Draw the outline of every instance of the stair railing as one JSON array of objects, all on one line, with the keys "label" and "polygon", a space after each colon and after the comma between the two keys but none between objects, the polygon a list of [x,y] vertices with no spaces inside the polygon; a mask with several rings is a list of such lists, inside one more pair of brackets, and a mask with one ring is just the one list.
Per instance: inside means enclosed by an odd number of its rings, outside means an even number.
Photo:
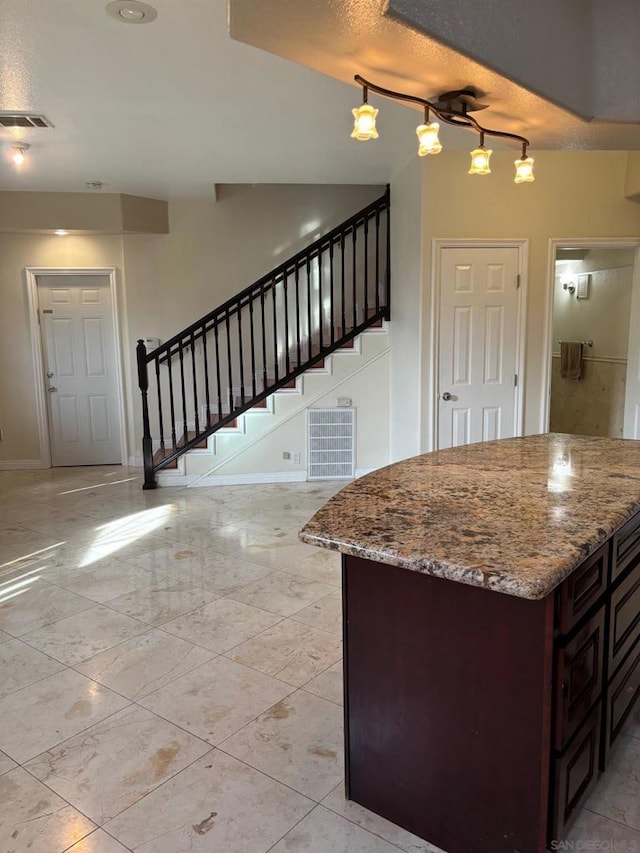
[{"label": "stair railing", "polygon": [[199,447],[215,431],[234,422],[242,414],[369,327],[390,316],[390,242],[389,187],[385,194],[154,350],[147,352],[144,340],[137,343],[138,380],[142,398],[144,489],[156,488],[156,474],[190,450]]}]

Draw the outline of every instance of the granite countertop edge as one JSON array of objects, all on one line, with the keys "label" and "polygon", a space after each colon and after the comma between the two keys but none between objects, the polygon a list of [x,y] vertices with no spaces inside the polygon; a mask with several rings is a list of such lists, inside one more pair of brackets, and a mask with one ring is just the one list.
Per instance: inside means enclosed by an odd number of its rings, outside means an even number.
[{"label": "granite countertop edge", "polygon": [[[298,534],[302,542],[364,559],[530,600],[544,599],[640,509],[640,441],[549,434],[541,436],[502,440],[426,454],[385,467],[349,484],[320,509]],[[550,490],[553,464],[572,458],[576,468],[570,489]],[[524,460],[523,468],[509,467],[509,454]],[[510,500],[523,516],[503,512]]]}]

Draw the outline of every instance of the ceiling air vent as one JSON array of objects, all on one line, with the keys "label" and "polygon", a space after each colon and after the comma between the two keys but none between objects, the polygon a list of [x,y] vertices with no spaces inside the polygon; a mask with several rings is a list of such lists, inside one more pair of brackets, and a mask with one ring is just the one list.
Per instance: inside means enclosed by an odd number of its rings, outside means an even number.
[{"label": "ceiling air vent", "polygon": [[0,127],[42,128],[49,127],[53,127],[52,123],[43,115],[39,114],[17,113],[0,111]]}]

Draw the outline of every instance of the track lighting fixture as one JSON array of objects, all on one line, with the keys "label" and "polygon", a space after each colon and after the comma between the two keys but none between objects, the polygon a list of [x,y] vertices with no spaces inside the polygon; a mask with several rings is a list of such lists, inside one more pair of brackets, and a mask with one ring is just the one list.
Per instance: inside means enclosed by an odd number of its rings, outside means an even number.
[{"label": "track lighting fixture", "polygon": [[11,147],[11,158],[14,164],[18,167],[24,163],[26,151],[30,148],[30,144],[23,142],[13,143]]},{"label": "track lighting fixture", "polygon": [[436,121],[430,121],[430,113],[445,123],[475,131],[480,135],[479,146],[471,151],[471,164],[468,174],[477,175],[490,174],[490,158],[492,151],[484,146],[485,135],[518,141],[522,147],[521,157],[514,161],[516,169],[515,183],[530,182],[534,180],[533,169],[534,159],[527,155],[529,140],[518,134],[490,129],[481,125],[469,112],[482,109],[487,105],[477,104],[475,91],[468,89],[458,90],[442,94],[435,103],[423,98],[384,88],[364,79],[359,75],[355,75],[355,81],[362,86],[363,98],[361,106],[353,109],[354,128],[350,136],[361,141],[378,138],[376,123],[377,110],[368,103],[369,89],[389,99],[421,104],[424,108],[424,122],[416,128],[419,156],[438,153],[443,149],[438,137],[440,124]]}]

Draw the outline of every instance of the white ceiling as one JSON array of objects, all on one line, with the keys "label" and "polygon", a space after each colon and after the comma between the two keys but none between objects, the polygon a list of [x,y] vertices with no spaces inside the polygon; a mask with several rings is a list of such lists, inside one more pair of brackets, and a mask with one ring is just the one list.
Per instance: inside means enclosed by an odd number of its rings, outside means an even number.
[{"label": "white ceiling", "polygon": [[[408,107],[380,100],[379,140],[363,144],[350,139],[351,108],[359,103],[359,92],[350,81],[357,72],[385,86],[431,97],[443,90],[473,84],[486,94],[491,107],[480,116],[484,124],[530,136],[533,148],[640,148],[640,124],[589,123],[472,59],[385,14],[388,0],[231,0],[232,40],[227,31],[226,0],[153,0],[159,18],[148,25],[124,25],[105,14],[106,0],[0,0],[0,109],[43,113],[55,124],[53,129],[14,131],[0,128],[0,190],[86,191],[85,181],[103,181],[106,192],[124,192],[162,198],[211,195],[214,183],[383,183],[416,153],[416,112]],[[9,160],[9,145],[17,138],[32,144],[26,164],[18,171]],[[445,127],[441,136],[446,147],[470,149],[469,133]],[[393,0],[390,11],[423,7],[407,0]]]},{"label": "white ceiling", "polygon": [[[0,0],[0,109],[44,113],[54,125],[54,129],[31,129],[21,132],[0,128],[0,190],[85,191],[85,181],[103,180],[107,192],[124,192],[154,197],[207,196],[215,183],[382,183],[415,153],[415,112],[391,103],[385,113],[384,135],[375,143],[359,143],[349,138],[352,120],[349,110],[359,102],[359,89],[231,39],[227,32],[225,0],[152,0],[159,13],[156,21],[145,25],[122,24],[105,14],[106,0]],[[18,172],[9,160],[9,144],[17,137],[31,143],[28,160]]]}]

